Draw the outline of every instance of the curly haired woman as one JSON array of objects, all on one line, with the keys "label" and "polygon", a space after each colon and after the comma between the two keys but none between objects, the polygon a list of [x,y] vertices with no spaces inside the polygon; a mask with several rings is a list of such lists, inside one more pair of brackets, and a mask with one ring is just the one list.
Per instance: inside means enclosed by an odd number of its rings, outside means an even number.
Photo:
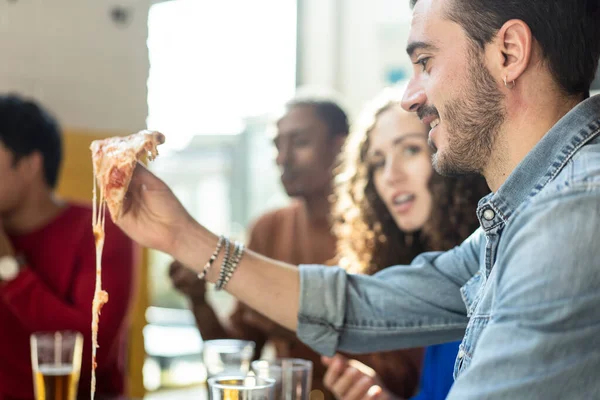
[{"label": "curly haired woman", "polygon": [[[451,178],[442,177],[433,170],[428,142],[428,130],[413,113],[407,113],[399,106],[403,91],[399,88],[387,88],[365,109],[357,127],[348,139],[336,183],[336,201],[334,209],[334,229],[338,239],[339,264],[352,273],[373,274],[380,270],[379,266],[409,264],[413,258],[425,251],[444,251],[458,245],[479,227],[475,212],[478,200],[490,191],[482,177],[474,176]],[[351,359],[339,354],[332,358],[322,358],[329,367],[323,382],[339,399],[352,400],[373,397],[380,399],[409,398],[419,388],[418,395],[412,399],[444,399],[453,383],[452,372],[459,342],[431,346],[426,349],[420,384],[418,376],[420,348],[364,355]]]}]

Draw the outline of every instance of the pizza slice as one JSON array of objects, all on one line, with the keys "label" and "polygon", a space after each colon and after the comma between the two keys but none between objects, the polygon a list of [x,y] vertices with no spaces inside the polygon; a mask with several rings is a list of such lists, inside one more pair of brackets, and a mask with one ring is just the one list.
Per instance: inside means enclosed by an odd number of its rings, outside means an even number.
[{"label": "pizza slice", "polygon": [[[106,209],[103,205],[106,203],[113,221],[118,220],[122,212],[123,202],[137,162],[146,156],[151,160],[158,155],[157,146],[165,142],[165,138],[162,133],[153,131],[142,131],[125,137],[115,137],[93,141],[90,147],[92,154],[92,159],[94,176],[93,195],[93,207],[92,226],[95,240],[96,254],[96,279],[94,295],[92,303],[92,370],[90,399],[94,400],[96,384],[96,357],[98,345],[98,332],[100,312],[103,305],[108,302],[108,293],[102,289],[102,256],[105,233],[104,229]],[[96,187],[100,187],[100,197],[98,202]]]},{"label": "pizza slice", "polygon": [[125,137],[115,137],[93,141],[90,147],[92,154],[92,158],[95,177],[105,200],[113,221],[117,221],[121,216],[124,198],[130,183],[136,163],[146,155],[150,161],[158,155],[157,146],[165,142],[165,137],[161,132],[145,130]]}]

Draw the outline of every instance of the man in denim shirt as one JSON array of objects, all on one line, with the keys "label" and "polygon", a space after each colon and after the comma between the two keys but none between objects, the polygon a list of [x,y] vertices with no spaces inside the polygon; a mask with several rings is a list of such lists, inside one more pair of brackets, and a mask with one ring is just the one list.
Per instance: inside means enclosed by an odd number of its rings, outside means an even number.
[{"label": "man in denim shirt", "polygon": [[[600,0],[413,0],[414,12],[407,52],[416,67],[404,99],[404,108],[417,112],[424,122],[431,126],[430,139],[436,151],[433,161],[438,171],[448,174],[478,172],[484,174],[493,193],[481,200],[477,213],[482,227],[460,246],[446,253],[427,253],[417,258],[411,265],[388,268],[373,276],[350,275],[341,269],[307,265],[298,269],[246,252],[226,289],[245,303],[297,332],[300,338],[320,353],[331,355],[336,351],[369,352],[421,346],[464,338],[457,359],[451,399],[465,399],[600,398],[600,245],[595,237],[600,230],[600,96],[588,98],[600,54]],[[163,182],[142,168],[136,168],[120,227],[141,243],[167,252],[199,272],[214,250],[217,238],[190,218]],[[208,281],[217,281],[224,256],[222,251],[207,275]],[[375,386],[369,393],[376,398],[379,392]]]}]

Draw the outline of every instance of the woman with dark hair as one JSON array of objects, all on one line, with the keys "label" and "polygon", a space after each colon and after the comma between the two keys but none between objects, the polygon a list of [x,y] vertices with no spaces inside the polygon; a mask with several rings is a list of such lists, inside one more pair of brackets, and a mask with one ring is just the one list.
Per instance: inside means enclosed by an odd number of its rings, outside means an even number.
[{"label": "woman with dark hair", "polygon": [[[429,130],[414,113],[408,113],[401,108],[400,103],[403,91],[399,88],[387,88],[365,109],[344,150],[335,189],[334,229],[338,239],[339,265],[352,273],[373,274],[387,266],[409,263],[422,252],[448,250],[459,244],[478,228],[479,224],[475,212],[478,200],[490,191],[484,179],[477,176],[454,178],[440,177],[431,166],[431,152],[427,142]],[[340,354],[323,360],[329,367],[324,379],[325,384],[338,398],[346,400],[361,399],[375,395],[379,398],[407,398],[413,395],[418,380],[405,374],[407,350],[361,355],[352,360]],[[444,399],[453,383],[452,370],[460,341],[428,347],[426,352],[418,399]]]}]

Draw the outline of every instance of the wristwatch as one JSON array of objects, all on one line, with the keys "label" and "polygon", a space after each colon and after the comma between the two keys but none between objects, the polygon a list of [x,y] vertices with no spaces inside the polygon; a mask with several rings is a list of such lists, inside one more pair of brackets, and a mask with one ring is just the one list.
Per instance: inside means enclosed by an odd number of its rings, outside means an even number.
[{"label": "wristwatch", "polygon": [[20,257],[8,256],[0,257],[0,281],[6,282],[11,281],[17,277],[21,269],[22,261]]}]

